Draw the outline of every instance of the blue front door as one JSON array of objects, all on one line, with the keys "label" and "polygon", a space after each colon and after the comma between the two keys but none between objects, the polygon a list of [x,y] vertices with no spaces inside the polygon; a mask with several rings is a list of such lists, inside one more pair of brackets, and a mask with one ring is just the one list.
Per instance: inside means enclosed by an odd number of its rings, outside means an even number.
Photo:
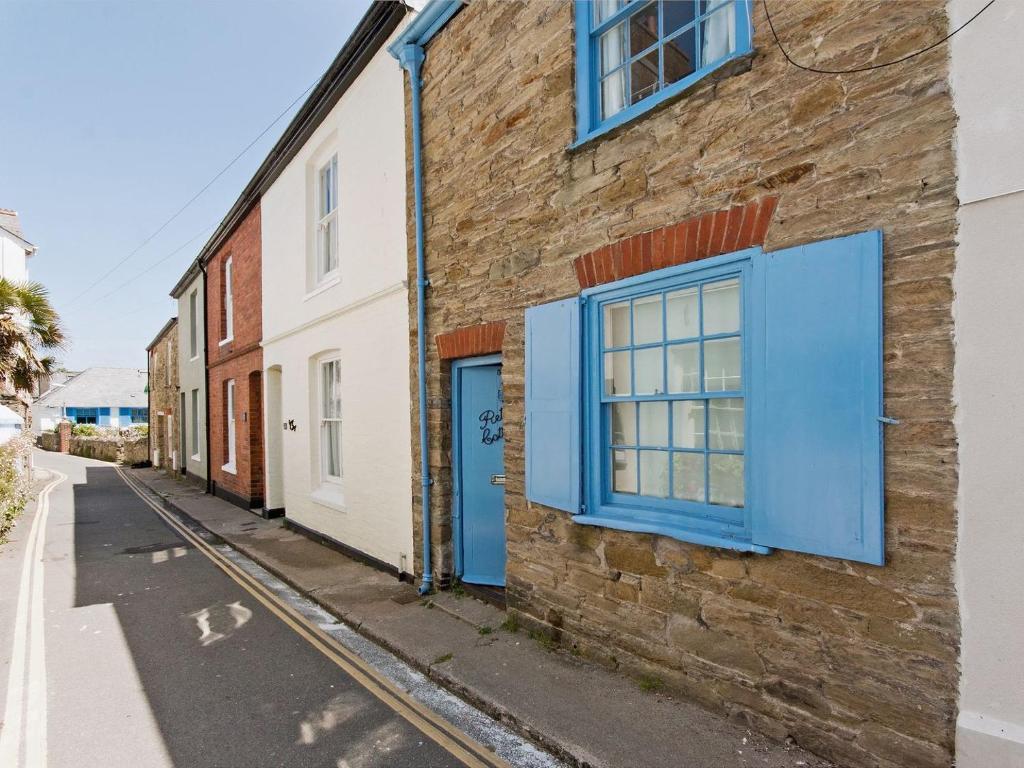
[{"label": "blue front door", "polygon": [[456,384],[459,388],[457,417],[460,497],[457,501],[461,512],[461,561],[463,582],[504,587],[506,554],[504,516],[504,483],[502,402],[500,364],[459,366]]}]

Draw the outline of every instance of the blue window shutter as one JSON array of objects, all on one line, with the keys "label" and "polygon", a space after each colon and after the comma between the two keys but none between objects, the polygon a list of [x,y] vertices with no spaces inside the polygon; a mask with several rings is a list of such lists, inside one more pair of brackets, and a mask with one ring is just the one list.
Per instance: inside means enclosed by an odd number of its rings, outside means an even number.
[{"label": "blue window shutter", "polygon": [[580,512],[580,435],[581,431],[580,354],[580,303],[578,297],[528,308],[526,314],[526,491],[528,500],[573,513]]},{"label": "blue window shutter", "polygon": [[881,333],[881,233],[875,231],[760,255],[754,262],[751,347],[753,357],[751,391],[751,531],[755,544],[879,564],[884,561],[883,516]]}]

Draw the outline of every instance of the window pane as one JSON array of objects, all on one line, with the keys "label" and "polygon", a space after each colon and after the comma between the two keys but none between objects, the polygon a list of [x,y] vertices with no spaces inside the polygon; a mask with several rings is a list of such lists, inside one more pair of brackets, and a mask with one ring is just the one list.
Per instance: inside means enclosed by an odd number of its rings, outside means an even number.
[{"label": "window pane", "polygon": [[660,294],[636,299],[633,303],[633,324],[634,344],[643,344],[662,341],[662,300]]},{"label": "window pane", "polygon": [[701,24],[701,33],[702,47],[701,66],[708,66],[736,50],[736,38],[735,5],[731,0],[707,0],[706,9],[710,14]]},{"label": "window pane", "polygon": [[329,421],[324,423],[322,433],[324,457],[324,470],[326,475],[333,477],[341,477],[341,423],[336,421]]},{"label": "window pane", "polygon": [[659,54],[657,49],[630,63],[630,103],[634,104],[656,92],[658,88],[659,76]]},{"label": "window pane", "polygon": [[663,26],[663,35],[668,36],[693,21],[695,14],[695,0],[662,0]]},{"label": "window pane", "polygon": [[630,351],[623,351],[604,354],[604,376],[605,382],[604,389],[605,395],[631,395],[630,368]]},{"label": "window pane", "polygon": [[636,414],[636,404],[631,402],[613,403],[611,407],[611,439],[613,445],[636,445],[637,441]]},{"label": "window pane", "polygon": [[744,450],[744,405],[742,399],[734,398],[725,399],[712,399],[708,401],[708,409],[710,422],[708,440],[710,449],[729,450]]},{"label": "window pane", "polygon": [[669,453],[665,451],[640,451],[640,495],[667,498],[669,490]]},{"label": "window pane", "polygon": [[672,454],[673,488],[673,497],[680,499],[701,502],[705,502],[704,481],[704,453],[681,453],[677,452]]},{"label": "window pane", "polygon": [[637,493],[637,452],[633,450],[612,450],[613,475],[612,490],[617,493],[628,493],[633,494]]},{"label": "window pane", "polygon": [[593,6],[594,10],[594,22],[595,26],[609,18],[620,9],[626,5],[627,0],[594,0]]},{"label": "window pane", "polygon": [[[630,55],[635,56],[657,42],[659,37],[658,28],[658,9],[656,3],[650,3],[647,7],[633,14],[629,20]],[[657,79],[657,59],[655,50],[655,82]]]},{"label": "window pane", "polygon": [[710,454],[709,461],[710,503],[735,507],[742,507],[744,502],[744,479],[743,474],[744,460],[742,456],[732,455]]},{"label": "window pane", "polygon": [[629,302],[604,305],[604,348],[621,347],[630,345]]},{"label": "window pane", "polygon": [[704,401],[676,401],[672,403],[673,411],[673,438],[672,443],[674,447],[699,449],[704,447],[705,417],[705,408]]},{"label": "window pane", "polygon": [[640,402],[639,407],[639,444],[647,446],[668,447],[668,402]]},{"label": "window pane", "polygon": [[697,287],[692,287],[666,295],[666,313],[667,335],[668,340],[688,338],[694,338],[699,335]]},{"label": "window pane", "polygon": [[626,47],[625,24],[618,24],[600,36],[601,76],[605,75],[616,69],[624,63],[628,57]]},{"label": "window pane", "polygon": [[622,110],[626,105],[626,69],[623,65],[627,60],[625,24],[618,24],[601,36],[599,45],[600,49],[600,74],[604,76],[601,85],[601,110],[602,118],[606,118]]},{"label": "window pane", "polygon": [[[690,27],[666,43],[663,48],[664,86],[673,83],[692,73],[696,69],[695,40],[695,27]],[[694,19],[694,3],[689,0],[677,0],[673,2],[665,2],[665,31],[666,37]]]},{"label": "window pane", "polygon": [[699,342],[668,346],[668,391],[672,393],[687,393],[700,391],[699,382]]},{"label": "window pane", "polygon": [[606,119],[621,111],[626,105],[626,69],[622,68],[602,79],[601,94],[601,111],[602,119]]},{"label": "window pane", "polygon": [[723,333],[731,333],[739,331],[740,319],[740,297],[738,280],[734,279],[726,281],[703,285],[703,292],[704,334],[709,335]]},{"label": "window pane", "polygon": [[705,390],[709,392],[739,390],[741,386],[741,367],[740,344],[739,338],[730,338],[705,342],[704,348]]},{"label": "window pane", "polygon": [[659,394],[663,392],[663,348],[659,346],[655,348],[642,349],[634,350],[636,367],[635,380],[636,394],[640,395],[649,394]]}]

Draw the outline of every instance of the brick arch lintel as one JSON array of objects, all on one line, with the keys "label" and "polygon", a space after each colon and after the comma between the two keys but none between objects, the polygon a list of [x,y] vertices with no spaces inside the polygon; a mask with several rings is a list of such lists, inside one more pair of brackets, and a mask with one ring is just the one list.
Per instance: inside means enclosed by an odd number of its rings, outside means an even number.
[{"label": "brick arch lintel", "polygon": [[587,288],[660,269],[764,244],[767,232],[778,202],[778,196],[766,196],[742,205],[707,213],[676,223],[628,237],[577,257],[573,264],[581,288]]},{"label": "brick arch lintel", "polygon": [[505,333],[506,321],[502,320],[462,327],[449,332],[437,335],[435,339],[440,360],[448,360],[497,353],[501,352]]}]

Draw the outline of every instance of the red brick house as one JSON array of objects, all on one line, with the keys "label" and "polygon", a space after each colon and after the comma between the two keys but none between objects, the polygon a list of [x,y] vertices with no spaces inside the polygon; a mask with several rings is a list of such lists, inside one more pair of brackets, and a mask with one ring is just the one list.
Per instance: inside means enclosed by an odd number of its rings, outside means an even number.
[{"label": "red brick house", "polygon": [[210,490],[216,495],[247,509],[262,508],[264,496],[262,391],[261,254],[261,225],[259,201],[243,194],[200,254],[199,260],[206,274],[206,294],[209,410],[209,466]]}]

